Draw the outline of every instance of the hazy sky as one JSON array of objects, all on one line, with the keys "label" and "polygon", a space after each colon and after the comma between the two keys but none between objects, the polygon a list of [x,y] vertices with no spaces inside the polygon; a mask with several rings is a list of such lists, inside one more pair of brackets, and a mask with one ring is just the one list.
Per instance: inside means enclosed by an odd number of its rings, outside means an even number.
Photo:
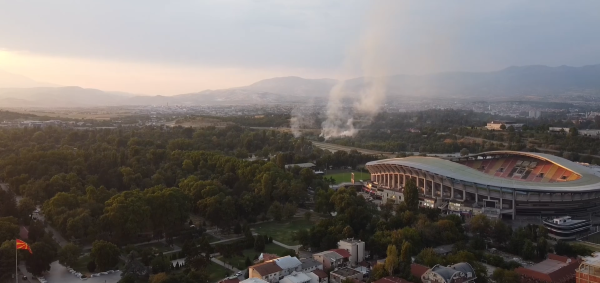
[{"label": "hazy sky", "polygon": [[555,66],[564,64],[577,66],[600,63],[600,0],[557,1],[551,0],[523,1],[405,1],[398,5],[402,0],[303,0],[299,1],[277,0],[217,0],[213,1],[105,0],[92,1],[34,0],[22,1],[0,0],[0,69],[50,83],[150,94],[168,95],[244,85],[269,77],[296,75],[309,78],[345,78],[362,75],[359,68],[345,63],[347,54],[361,51],[356,49],[372,17],[366,17],[373,5],[389,5],[390,9],[397,9],[395,19],[389,22],[387,46],[381,48],[389,58],[390,72],[412,74],[446,71],[491,71],[514,65],[542,64]]}]

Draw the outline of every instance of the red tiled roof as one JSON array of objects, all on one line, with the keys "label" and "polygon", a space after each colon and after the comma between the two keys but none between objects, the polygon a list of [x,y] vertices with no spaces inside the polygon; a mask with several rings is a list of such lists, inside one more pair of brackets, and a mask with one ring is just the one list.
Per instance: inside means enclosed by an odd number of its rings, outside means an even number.
[{"label": "red tiled roof", "polygon": [[316,269],[312,271],[312,272],[320,278],[322,279],[323,278],[328,278],[327,273],[324,271],[320,269]]},{"label": "red tiled roof", "polygon": [[347,250],[341,249],[332,249],[331,251],[335,252],[339,254],[343,257],[346,258],[350,258],[351,255],[350,254]]},{"label": "red tiled roof", "polygon": [[282,270],[276,263],[271,261],[272,262],[268,262],[255,265],[250,267],[251,268],[252,268],[262,276],[278,272]]},{"label": "red tiled roof", "polygon": [[548,259],[538,264],[542,265],[546,263],[546,261],[559,261],[565,263],[566,265],[558,269],[552,271],[548,273],[544,273],[544,272],[521,267],[514,270],[518,273],[522,276],[531,278],[539,280],[539,281],[552,283],[557,282],[566,282],[567,280],[575,277],[575,270],[580,266],[580,261],[576,259],[571,259],[567,257],[560,256],[553,254],[549,254]]},{"label": "red tiled roof", "polygon": [[418,278],[422,278],[420,277],[430,268],[419,264],[414,263],[412,264],[411,265],[411,274],[416,277]]},{"label": "red tiled roof", "polygon": [[388,276],[380,279],[374,282],[375,283],[413,283],[404,279],[392,276]]}]

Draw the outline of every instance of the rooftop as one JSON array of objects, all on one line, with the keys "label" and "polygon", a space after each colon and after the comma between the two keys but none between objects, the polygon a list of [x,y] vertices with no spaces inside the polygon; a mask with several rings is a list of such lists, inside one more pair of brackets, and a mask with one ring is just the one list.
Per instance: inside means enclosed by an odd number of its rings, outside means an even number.
[{"label": "rooftop", "polygon": [[273,262],[277,264],[281,269],[292,269],[302,265],[302,262],[295,257],[287,256],[283,257],[282,257],[274,259]]},{"label": "rooftop", "polygon": [[[255,265],[250,267],[263,276],[281,271],[282,269],[275,262],[269,261],[271,262],[267,262]],[[254,282],[249,282],[252,283]]]},{"label": "rooftop", "polygon": [[295,166],[297,166],[301,168],[311,168],[316,166],[315,164],[311,163],[299,163],[297,164],[289,164],[285,165],[285,167],[286,169],[291,168]]},{"label": "rooftop", "polygon": [[311,278],[307,275],[303,273],[294,273],[290,275],[284,277],[284,279],[287,279],[294,283],[298,283],[307,282],[311,280]]},{"label": "rooftop", "polygon": [[561,280],[566,278],[575,277],[575,271],[579,266],[579,261],[575,259],[570,258],[553,254],[548,254],[548,259],[527,268],[520,267],[514,270],[522,276],[533,278],[542,282],[558,282],[559,278]]},{"label": "rooftop", "polygon": [[412,264],[411,265],[411,274],[416,277],[419,278],[429,269],[427,266],[425,266],[418,264],[414,263]]},{"label": "rooftop", "polygon": [[413,283],[399,277],[389,276],[380,279],[376,281],[373,282],[375,283]]},{"label": "rooftop", "polygon": [[259,278],[250,278],[246,279],[242,281],[239,282],[241,283],[268,283],[268,282]]},{"label": "rooftop", "polygon": [[333,249],[330,251],[332,251],[338,254],[344,258],[350,258],[351,256],[351,255],[347,250],[341,249]]},{"label": "rooftop", "polygon": [[332,271],[331,274],[335,274],[340,276],[341,277],[348,277],[357,275],[362,273],[353,269],[349,268],[345,267],[347,268],[343,268],[336,270]]},{"label": "rooftop", "polygon": [[337,260],[343,258],[339,253],[335,252],[330,250],[331,251],[326,251],[318,253],[313,254],[315,255],[319,255],[333,260]]},{"label": "rooftop", "polygon": [[308,259],[301,259],[301,267],[302,269],[306,269],[314,267],[320,266],[323,264],[311,258],[306,258]]},{"label": "rooftop", "polygon": [[313,273],[320,278],[328,278],[328,276],[326,272],[320,269],[317,269],[311,272],[312,273]]}]

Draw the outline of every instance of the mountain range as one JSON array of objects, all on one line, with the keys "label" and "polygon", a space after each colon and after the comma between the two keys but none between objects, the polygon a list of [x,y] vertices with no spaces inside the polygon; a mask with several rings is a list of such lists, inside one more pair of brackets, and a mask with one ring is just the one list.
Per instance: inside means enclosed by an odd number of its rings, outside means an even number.
[{"label": "mountain range", "polygon": [[[216,90],[206,90],[198,92],[171,96],[143,96],[119,92],[112,92],[71,86],[63,87],[34,81],[25,77],[0,71],[0,107],[74,107],[97,106],[136,105],[193,105],[303,103],[310,101],[326,101],[331,88],[339,82],[332,79],[306,79],[298,77],[280,77],[263,80],[247,86]],[[600,96],[600,64],[580,67],[571,67],[567,66],[551,67],[539,65],[511,67],[491,72],[452,72],[423,75],[394,75],[386,78],[387,99],[399,97],[483,99],[511,99],[525,97],[551,98],[572,93],[583,93]],[[364,92],[369,86],[369,80],[362,77],[344,81],[343,90],[351,96]]]}]

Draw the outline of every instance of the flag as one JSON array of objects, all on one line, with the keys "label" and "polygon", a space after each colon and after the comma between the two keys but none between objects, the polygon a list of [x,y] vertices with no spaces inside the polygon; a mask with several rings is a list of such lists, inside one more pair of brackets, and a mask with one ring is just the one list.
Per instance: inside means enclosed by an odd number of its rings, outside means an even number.
[{"label": "flag", "polygon": [[16,249],[20,249],[27,250],[32,254],[32,251],[29,245],[25,242],[21,240],[17,239],[16,242]]}]

